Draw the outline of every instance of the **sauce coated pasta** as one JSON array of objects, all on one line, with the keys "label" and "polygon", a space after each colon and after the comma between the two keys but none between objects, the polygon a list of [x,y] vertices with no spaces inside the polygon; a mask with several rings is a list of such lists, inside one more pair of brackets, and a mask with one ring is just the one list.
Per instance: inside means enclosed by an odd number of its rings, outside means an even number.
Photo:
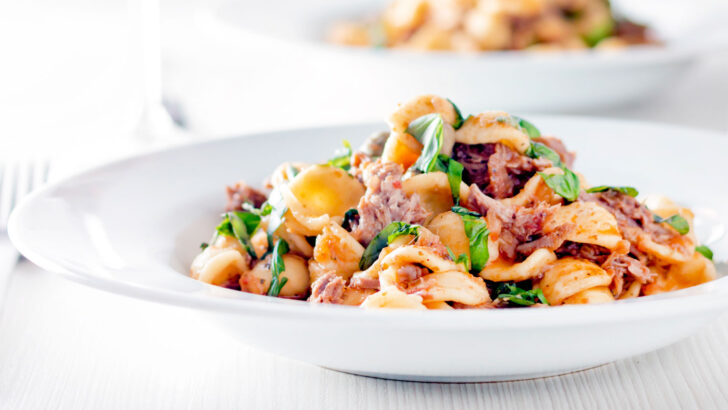
[{"label": "sauce coated pasta", "polygon": [[616,48],[638,44],[654,43],[644,26],[613,16],[608,0],[392,0],[381,14],[372,19],[355,21],[339,21],[330,27],[327,38],[330,42],[352,46],[387,47],[420,50],[450,50],[464,52],[472,52],[494,50],[540,50],[602,48]]},{"label": "sauce coated pasta", "polygon": [[389,119],[389,131],[373,135],[356,151],[349,145],[324,164],[284,163],[274,170],[265,184],[267,194],[241,181],[227,188],[228,204],[213,237],[191,264],[192,277],[203,282],[257,294],[366,308],[469,309],[601,303],[671,291],[710,281],[716,277],[711,251],[698,243],[693,230],[693,212],[663,197],[652,197],[640,203],[635,187],[588,184],[583,176],[573,171],[574,156],[558,138],[545,136],[529,121],[503,112],[487,112],[465,118],[450,100],[427,94],[399,106]]}]

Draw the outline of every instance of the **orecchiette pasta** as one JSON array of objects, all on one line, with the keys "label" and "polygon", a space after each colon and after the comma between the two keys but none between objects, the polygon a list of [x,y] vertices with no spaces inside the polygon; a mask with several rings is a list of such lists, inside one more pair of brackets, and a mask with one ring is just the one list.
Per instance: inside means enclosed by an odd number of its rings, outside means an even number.
[{"label": "orecchiette pasta", "polygon": [[[389,120],[391,130],[371,136],[357,152],[350,148],[319,166],[288,162],[277,168],[269,179],[269,196],[240,181],[227,189],[229,204],[213,237],[191,264],[191,276],[201,282],[257,294],[374,309],[448,310],[605,303],[685,288],[713,280],[717,276],[710,249],[700,245],[693,229],[693,212],[661,196],[638,202],[638,190],[629,186],[589,186],[584,176],[572,170],[574,156],[558,138],[545,136],[527,120],[497,110],[465,118],[450,100],[426,94],[400,106]],[[430,2],[405,1],[389,18],[398,29],[414,23]],[[509,2],[508,10],[527,10],[530,1]],[[544,22],[544,31],[559,31],[558,22]],[[467,7],[466,0],[446,0]]]},{"label": "orecchiette pasta", "polygon": [[654,43],[645,27],[623,19],[617,19],[612,15],[608,0],[555,1],[551,0],[392,0],[375,20],[341,21],[332,24],[327,35],[330,42],[351,46],[378,46],[422,50],[449,50],[473,52],[495,50],[547,50],[622,47],[628,45]]}]

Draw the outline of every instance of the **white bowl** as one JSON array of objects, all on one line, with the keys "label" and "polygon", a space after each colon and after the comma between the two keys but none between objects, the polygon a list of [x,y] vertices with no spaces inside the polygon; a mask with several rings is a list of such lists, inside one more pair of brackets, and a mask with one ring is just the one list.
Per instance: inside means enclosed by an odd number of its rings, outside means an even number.
[{"label": "white bowl", "polygon": [[[327,44],[324,39],[327,27],[340,18],[354,18],[381,9],[389,0],[355,0],[346,2],[327,0],[272,0],[261,2],[227,1],[213,14],[209,26],[221,31],[226,39],[234,38],[243,32],[255,35],[262,41],[273,39],[280,55],[291,54],[292,59],[288,69],[292,71],[311,70],[310,78],[326,78],[315,85],[326,90],[347,90],[336,98],[343,101],[355,100],[360,102],[363,110],[382,101],[399,101],[423,91],[444,95],[464,106],[553,112],[568,110],[583,110],[614,105],[643,98],[671,85],[699,56],[726,46],[726,36],[717,34],[719,24],[707,24],[705,16],[680,13],[677,17],[682,24],[676,24],[675,14],[681,10],[672,8],[673,13],[665,13],[670,8],[658,4],[653,9],[651,24],[666,43],[662,46],[636,46],[623,50],[598,52],[582,51],[539,53],[516,51],[494,52],[466,55],[449,52],[417,52],[401,50],[350,47]],[[692,3],[682,2],[684,9],[706,11]],[[284,65],[275,67],[279,71],[287,69]]]},{"label": "white bowl", "polygon": [[[260,181],[283,160],[324,161],[344,137],[356,142],[371,132],[383,128],[383,123],[276,132],[195,144],[144,155],[103,166],[49,186],[31,195],[13,214],[9,229],[13,242],[24,255],[42,267],[76,281],[114,293],[185,307],[197,312],[243,342],[291,358],[347,372],[400,379],[453,381],[518,379],[560,373],[593,366],[656,349],[686,337],[716,317],[728,304],[728,278],[677,292],[602,305],[475,311],[366,311],[351,307],[316,305],[249,294],[203,284],[188,277],[188,267],[201,242],[207,240],[219,220],[224,201],[224,185],[243,178],[252,183]],[[543,131],[561,136],[580,155],[576,166],[596,184],[627,184],[668,195],[697,209],[697,233],[709,241],[719,259],[728,255],[728,241],[720,236],[728,215],[728,194],[717,178],[724,174],[728,140],[710,132],[641,123],[569,117],[532,117]]]}]

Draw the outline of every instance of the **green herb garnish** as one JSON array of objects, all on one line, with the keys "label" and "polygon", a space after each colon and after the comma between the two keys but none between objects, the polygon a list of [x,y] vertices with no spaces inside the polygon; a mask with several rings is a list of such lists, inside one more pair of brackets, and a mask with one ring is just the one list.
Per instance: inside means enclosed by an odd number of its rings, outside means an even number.
[{"label": "green herb garnish", "polygon": [[512,116],[517,122],[520,128],[532,139],[541,137],[540,130],[532,123],[520,117],[516,116]]},{"label": "green herb garnish", "polygon": [[464,224],[465,233],[469,239],[470,253],[470,270],[479,272],[484,268],[487,263],[489,258],[488,241],[489,230],[486,222],[479,214],[459,206],[455,206],[451,208],[453,212],[461,216]]},{"label": "green herb garnish", "polygon": [[374,237],[365,250],[359,262],[359,268],[362,270],[369,268],[378,258],[382,250],[398,237],[406,235],[412,235],[417,236],[419,232],[419,225],[414,225],[403,222],[392,222],[384,228]]},{"label": "green herb garnish", "polygon": [[410,123],[407,132],[413,136],[423,144],[422,152],[413,166],[416,170],[427,173],[432,171],[443,143],[443,120],[440,114],[429,114],[418,118]]},{"label": "green herb garnish", "polygon": [[525,290],[520,288],[514,284],[503,283],[498,286],[496,291],[497,297],[510,303],[522,306],[530,306],[539,302],[547,305],[549,304],[544,295],[541,289],[537,289]]},{"label": "green herb garnish", "polygon": [[586,190],[587,193],[592,193],[603,192],[609,190],[617,191],[632,197],[636,197],[640,194],[636,188],[627,186],[607,186],[603,185],[601,186],[593,187]]},{"label": "green herb garnish", "polygon": [[545,182],[554,192],[568,201],[572,202],[577,200],[580,190],[580,182],[577,175],[567,168],[563,168],[564,174],[546,174],[542,172],[537,173],[543,178]]},{"label": "green herb garnish", "polygon": [[261,215],[270,215],[267,230],[269,246],[272,244],[272,234],[282,225],[286,213],[288,209],[282,196],[279,190],[274,189],[271,193],[265,205],[261,209]]},{"label": "green herb garnish", "polygon": [[285,270],[285,264],[282,256],[289,251],[289,246],[287,242],[281,238],[279,238],[274,247],[272,253],[270,268],[272,276],[270,287],[267,294],[270,296],[278,296],[282,288],[283,288],[289,279],[285,277],[281,278],[280,276]]},{"label": "green herb garnish", "polygon": [[460,199],[460,185],[462,181],[463,165],[449,157],[443,154],[439,154],[433,170],[444,172],[447,176],[450,187],[454,205],[459,205]]},{"label": "green herb garnish", "polygon": [[[348,140],[343,140],[344,150],[339,150],[335,153],[335,157],[328,161],[328,165],[340,168],[346,171],[350,169],[351,165],[351,161],[352,149],[351,145]],[[295,176],[297,173],[292,175]]]},{"label": "green herb garnish", "polygon": [[456,116],[455,124],[454,122],[452,125],[455,130],[459,129],[463,124],[464,124],[465,120],[459,108],[452,100],[448,99],[446,100],[450,102],[455,112]]},{"label": "green herb garnish", "polygon": [[532,142],[525,154],[532,158],[545,158],[552,162],[557,167],[562,168],[563,174],[546,174],[542,172],[538,173],[544,180],[547,185],[557,194],[571,202],[575,201],[578,197],[580,190],[580,182],[578,176],[565,165],[561,160],[560,156],[553,150],[542,143]]},{"label": "green herb garnish", "polygon": [[666,223],[676,230],[680,235],[684,235],[688,233],[690,229],[689,223],[681,215],[677,214],[671,216],[667,218],[663,218],[658,215],[654,214],[653,218],[655,222],[660,223]]},{"label": "green herb garnish", "polygon": [[708,247],[704,245],[699,245],[701,246],[696,246],[695,250],[701,254],[708,259],[712,261],[714,255],[712,250]]},{"label": "green herb garnish", "polygon": [[235,212],[228,212],[223,215],[223,220],[217,227],[215,232],[219,235],[230,236],[236,238],[251,257],[256,258],[256,254],[252,245],[250,238],[260,224],[261,216],[248,212],[237,211]]},{"label": "green herb garnish", "polygon": [[470,259],[467,254],[463,253],[456,257],[454,253],[450,247],[446,246],[447,251],[451,259],[457,264],[463,264],[466,270],[470,270]]},{"label": "green herb garnish", "polygon": [[200,245],[200,249],[203,250],[204,250],[209,247],[209,244],[205,242],[202,242]]}]

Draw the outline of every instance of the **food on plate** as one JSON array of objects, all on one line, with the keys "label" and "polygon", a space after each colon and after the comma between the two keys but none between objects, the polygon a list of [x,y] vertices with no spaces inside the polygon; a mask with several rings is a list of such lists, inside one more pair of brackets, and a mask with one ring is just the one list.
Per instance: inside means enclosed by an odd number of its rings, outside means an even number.
[{"label": "food on plate", "polygon": [[372,135],[356,150],[347,142],[333,158],[318,164],[286,162],[277,167],[265,183],[267,194],[241,181],[227,188],[228,206],[213,236],[191,264],[192,277],[203,282],[256,294],[367,308],[468,309],[602,303],[666,292],[704,283],[717,277],[710,249],[698,243],[693,228],[693,212],[663,197],[649,197],[639,202],[637,189],[627,186],[591,185],[573,168],[575,157],[557,137],[543,135],[531,122],[505,112],[491,111],[465,117],[451,100],[425,94],[399,106],[389,118],[389,131]]},{"label": "food on plate", "polygon": [[369,20],[341,21],[334,23],[328,31],[328,40],[333,43],[354,46],[400,48],[418,50],[450,50],[464,52],[503,50],[546,50],[604,48],[618,48],[631,45],[654,43],[646,27],[622,18],[615,18],[608,0],[392,0],[378,16]]}]

